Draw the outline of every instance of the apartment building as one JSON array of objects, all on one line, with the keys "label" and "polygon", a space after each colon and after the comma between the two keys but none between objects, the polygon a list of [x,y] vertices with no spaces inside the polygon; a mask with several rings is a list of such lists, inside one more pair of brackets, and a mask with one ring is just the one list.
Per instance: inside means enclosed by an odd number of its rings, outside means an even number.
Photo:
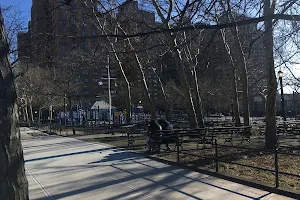
[{"label": "apartment building", "polygon": [[72,80],[70,80],[78,86],[71,91],[73,98],[85,103],[90,104],[97,100],[105,99],[108,94],[108,83],[107,79],[108,71],[108,64],[110,70],[112,94],[115,95],[116,75],[116,66],[113,57],[108,55],[106,47],[107,43],[96,37],[100,32],[95,21],[91,14],[96,5],[91,4],[90,1],[72,0],[69,5],[65,0],[58,1],[48,0],[32,0],[31,19],[28,26],[28,32],[24,33],[19,33],[18,37],[19,55],[19,59],[20,63],[31,62],[33,66],[48,67],[62,73],[71,74]]}]

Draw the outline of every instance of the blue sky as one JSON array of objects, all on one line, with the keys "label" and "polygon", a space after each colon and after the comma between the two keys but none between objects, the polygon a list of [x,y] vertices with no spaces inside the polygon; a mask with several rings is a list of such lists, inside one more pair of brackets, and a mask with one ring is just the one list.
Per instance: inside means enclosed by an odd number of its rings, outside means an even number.
[{"label": "blue sky", "polygon": [[32,1],[33,0],[0,0],[0,6],[3,7],[1,6],[7,7],[5,6],[10,6],[10,5],[18,7],[22,12],[23,17],[28,21],[30,18],[30,12]]}]

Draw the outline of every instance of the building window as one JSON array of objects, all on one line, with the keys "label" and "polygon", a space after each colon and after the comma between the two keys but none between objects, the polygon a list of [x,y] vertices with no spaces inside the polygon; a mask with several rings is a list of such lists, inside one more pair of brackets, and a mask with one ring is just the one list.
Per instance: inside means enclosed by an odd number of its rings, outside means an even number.
[{"label": "building window", "polygon": [[87,49],[87,45],[86,44],[82,44],[81,47],[82,50],[86,50]]},{"label": "building window", "polygon": [[98,82],[100,80],[96,79],[93,79],[94,82]]},{"label": "building window", "polygon": [[76,25],[76,15],[72,15],[71,19],[72,23],[75,23]]},{"label": "building window", "polygon": [[84,93],[85,96],[89,96],[89,92],[87,91],[85,92]]},{"label": "building window", "polygon": [[[82,43],[86,43],[87,42],[87,38],[86,37],[82,37]],[[86,35],[86,32],[85,33]]]},{"label": "building window", "polygon": [[62,50],[61,48],[61,52],[62,56],[66,56],[67,54],[67,50],[63,48]]},{"label": "building window", "polygon": [[89,80],[88,78],[84,78],[84,82],[86,83],[90,81]]},{"label": "building window", "polygon": [[66,25],[62,25],[61,27],[61,31],[64,32],[68,31],[67,30],[67,29]]},{"label": "building window", "polygon": [[83,71],[83,75],[88,75],[89,74],[88,71]]},{"label": "building window", "polygon": [[74,73],[76,77],[80,77],[80,73],[78,72],[76,72]]},{"label": "building window", "polygon": [[67,46],[67,42],[63,41],[61,43],[60,41],[60,46]]},{"label": "building window", "polygon": [[75,8],[76,6],[76,4],[73,0],[72,2],[71,0],[70,5]]},{"label": "building window", "polygon": [[77,32],[76,27],[72,27],[71,30],[72,33],[76,34]]},{"label": "building window", "polygon": [[76,91],[74,93],[73,91],[73,96],[78,96],[76,97],[80,96],[80,93]]},{"label": "building window", "polygon": [[63,17],[60,21],[60,22],[62,25],[66,25],[67,24],[65,19]]},{"label": "building window", "polygon": [[88,86],[85,85],[84,88],[84,90],[88,90]]},{"label": "building window", "polygon": [[79,79],[78,78],[73,80],[75,81],[73,82],[77,82],[75,83],[79,82]]}]

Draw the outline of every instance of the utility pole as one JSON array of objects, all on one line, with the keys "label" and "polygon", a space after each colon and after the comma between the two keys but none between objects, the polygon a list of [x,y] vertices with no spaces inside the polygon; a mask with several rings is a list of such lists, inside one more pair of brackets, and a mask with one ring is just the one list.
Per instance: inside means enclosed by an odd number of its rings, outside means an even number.
[{"label": "utility pole", "polygon": [[74,136],[75,134],[75,128],[73,116],[72,103],[71,96],[72,95],[68,94],[68,99],[69,109],[71,120],[72,126],[72,130]]}]

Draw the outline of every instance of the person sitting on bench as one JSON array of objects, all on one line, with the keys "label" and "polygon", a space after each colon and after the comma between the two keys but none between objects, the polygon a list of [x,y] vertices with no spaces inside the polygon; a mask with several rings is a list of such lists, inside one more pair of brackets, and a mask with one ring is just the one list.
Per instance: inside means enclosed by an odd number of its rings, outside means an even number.
[{"label": "person sitting on bench", "polygon": [[[168,121],[164,119],[159,119],[158,122],[159,124],[162,128],[162,130],[173,130],[173,128],[172,124]],[[168,139],[166,139],[162,142],[165,143],[167,150],[170,150],[168,143],[169,143]]]},{"label": "person sitting on bench", "polygon": [[157,121],[152,119],[149,124],[148,127],[148,135],[146,139],[147,148],[147,152],[151,152],[150,141],[150,135],[155,135],[156,133],[156,131],[162,130],[162,127],[156,122]]}]

